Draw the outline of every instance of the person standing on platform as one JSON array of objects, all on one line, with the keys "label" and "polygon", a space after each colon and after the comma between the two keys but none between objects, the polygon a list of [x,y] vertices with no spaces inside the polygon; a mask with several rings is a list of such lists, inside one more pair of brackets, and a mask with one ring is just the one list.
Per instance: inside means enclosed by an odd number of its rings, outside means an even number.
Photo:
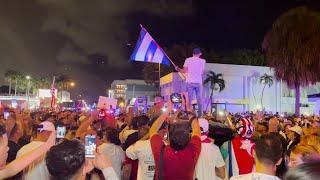
[{"label": "person standing on platform", "polygon": [[186,73],[186,80],[187,86],[188,98],[190,109],[191,109],[193,97],[193,92],[195,92],[198,108],[198,116],[201,116],[202,112],[202,87],[203,81],[202,77],[204,73],[206,60],[201,58],[200,58],[202,54],[200,48],[195,48],[193,51],[193,56],[186,59],[183,66],[183,70],[176,66],[176,70],[182,73]]}]

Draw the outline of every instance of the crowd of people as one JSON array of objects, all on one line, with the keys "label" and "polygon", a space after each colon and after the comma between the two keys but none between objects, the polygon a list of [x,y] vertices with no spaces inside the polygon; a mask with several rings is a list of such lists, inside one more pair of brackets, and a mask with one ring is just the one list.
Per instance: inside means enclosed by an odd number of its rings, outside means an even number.
[{"label": "crowd of people", "polygon": [[[283,179],[287,180],[300,179],[320,179],[320,118],[316,116],[303,116],[299,117],[261,112],[250,112],[233,114],[226,112],[224,118],[217,118],[211,115],[204,115],[198,118],[192,110],[179,110],[175,111],[171,102],[166,102],[166,109],[163,108],[165,103],[161,97],[157,97],[154,106],[145,114],[138,113],[133,108],[129,108],[118,115],[108,114],[104,117],[99,116],[101,109],[88,112],[38,110],[30,111],[10,108],[8,117],[0,116],[0,179],[24,179],[28,180],[39,179],[86,179],[161,180],[187,180],[196,179],[200,180],[223,179]],[[94,135],[96,147],[93,157],[86,157],[86,135]],[[62,138],[57,138],[57,127],[66,127],[66,131]],[[1,116],[5,108],[1,108]]]}]

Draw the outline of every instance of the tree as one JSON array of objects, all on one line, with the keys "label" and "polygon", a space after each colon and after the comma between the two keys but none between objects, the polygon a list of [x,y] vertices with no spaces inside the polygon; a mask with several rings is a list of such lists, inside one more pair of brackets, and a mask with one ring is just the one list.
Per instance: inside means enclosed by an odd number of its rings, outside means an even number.
[{"label": "tree", "polygon": [[270,67],[274,68],[276,79],[285,81],[289,88],[295,88],[295,111],[296,115],[300,115],[300,87],[307,86],[314,84],[320,80],[320,60],[320,14],[305,7],[298,7],[282,14],[273,24],[272,28],[265,36],[262,46],[266,54],[267,62]]},{"label": "tree", "polygon": [[71,81],[69,77],[66,75],[60,74],[62,75],[58,75],[56,78],[56,83],[58,88],[62,91],[66,89],[66,90],[68,89],[68,85],[70,82]]},{"label": "tree", "polygon": [[7,70],[4,75],[5,75],[6,80],[9,82],[9,89],[8,87],[9,92],[8,92],[10,96],[11,94],[12,82],[14,78],[14,77],[17,72],[13,70]]},{"label": "tree", "polygon": [[266,85],[267,86],[270,88],[273,84],[273,77],[265,73],[264,75],[260,77],[260,84],[263,84],[264,85],[261,96],[261,106],[262,110],[264,109],[263,104],[263,98]]},{"label": "tree", "polygon": [[232,52],[232,63],[237,64],[247,65],[258,66],[265,66],[266,64],[265,58],[264,55],[257,50],[245,49],[239,49]]},{"label": "tree", "polygon": [[211,89],[210,97],[210,101],[209,101],[207,105],[206,110],[206,112],[209,104],[209,102],[212,104],[212,100],[213,94],[214,91],[219,90],[220,93],[224,88],[225,90],[225,81],[221,73],[217,74],[215,72],[211,71],[209,71],[205,80],[204,79],[204,84],[209,84],[210,89]]},{"label": "tree", "polygon": [[[159,64],[155,63],[145,63],[143,70],[143,77],[146,83],[149,84],[153,85],[158,86],[159,82]],[[160,72],[161,76],[163,76],[167,74],[172,72],[172,68],[168,66],[160,64]]]}]

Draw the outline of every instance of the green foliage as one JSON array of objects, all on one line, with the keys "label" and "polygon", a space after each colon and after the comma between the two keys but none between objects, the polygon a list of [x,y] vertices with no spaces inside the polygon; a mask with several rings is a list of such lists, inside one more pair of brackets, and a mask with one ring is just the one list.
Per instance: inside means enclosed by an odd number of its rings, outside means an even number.
[{"label": "green foliage", "polygon": [[245,49],[238,49],[233,52],[233,63],[236,64],[246,65],[259,66],[265,66],[266,64],[265,58],[264,55],[257,50]]},{"label": "green foliage", "polygon": [[265,73],[264,75],[260,77],[260,83],[266,86],[271,87],[273,84],[274,83],[273,78],[272,76]]},{"label": "green foliage", "polygon": [[317,82],[320,81],[320,42],[320,14],[305,7],[299,7],[290,10],[281,15],[274,23],[272,27],[265,37],[262,46],[266,53],[267,62],[270,67],[274,68],[275,76],[278,80],[282,80],[287,83],[289,88],[295,88],[296,93],[295,94],[296,98],[295,107],[296,115],[300,115],[300,86],[308,86]]},{"label": "green foliage", "polygon": [[209,71],[205,80],[204,79],[204,84],[208,84],[213,93],[214,90],[219,90],[219,92],[220,92],[225,89],[225,80],[224,80],[222,75],[220,72],[219,74],[215,74],[215,72],[211,71],[210,72]]},{"label": "green foliage", "polygon": [[293,88],[297,86],[307,86],[315,83],[320,80],[320,60],[320,14],[305,7],[297,7],[299,8],[292,9],[280,16],[274,23],[272,27],[265,37],[263,44],[263,48],[266,52],[266,56],[268,64],[270,67],[274,68],[276,78],[283,80],[287,83],[289,87]]}]

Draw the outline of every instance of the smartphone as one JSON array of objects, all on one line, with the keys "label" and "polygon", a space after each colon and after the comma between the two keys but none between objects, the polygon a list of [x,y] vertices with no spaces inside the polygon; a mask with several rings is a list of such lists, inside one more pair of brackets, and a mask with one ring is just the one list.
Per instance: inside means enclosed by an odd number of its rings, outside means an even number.
[{"label": "smartphone", "polygon": [[95,157],[94,153],[96,150],[96,136],[94,135],[86,135],[85,138],[85,157]]},{"label": "smartphone", "polygon": [[5,120],[7,120],[10,115],[10,112],[6,112],[6,110],[3,114]]},{"label": "smartphone", "polygon": [[172,93],[174,94],[171,94],[170,98],[172,103],[182,103],[182,98],[181,94],[177,93]]},{"label": "smartphone", "polygon": [[56,133],[56,138],[61,139],[65,138],[66,132],[66,126],[57,126]]}]

